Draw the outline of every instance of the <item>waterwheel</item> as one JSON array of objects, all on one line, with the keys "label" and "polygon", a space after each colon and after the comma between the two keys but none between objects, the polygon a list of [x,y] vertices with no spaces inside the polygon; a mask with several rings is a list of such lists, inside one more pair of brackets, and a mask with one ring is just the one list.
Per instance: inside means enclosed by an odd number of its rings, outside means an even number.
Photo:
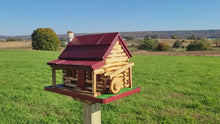
[{"label": "waterwheel", "polygon": [[109,92],[115,94],[119,92],[123,86],[122,82],[120,78],[113,78],[110,84]]}]

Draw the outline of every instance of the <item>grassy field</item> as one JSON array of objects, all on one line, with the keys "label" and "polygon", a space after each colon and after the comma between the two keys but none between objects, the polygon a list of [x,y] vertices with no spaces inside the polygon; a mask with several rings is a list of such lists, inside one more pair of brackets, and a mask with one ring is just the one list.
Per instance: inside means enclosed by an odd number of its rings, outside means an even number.
[{"label": "grassy field", "polygon": [[[185,56],[167,56],[133,55],[135,56],[130,60],[136,63],[133,69],[133,82],[135,86],[141,86],[141,92],[139,93],[105,105],[102,105],[102,124],[127,124],[166,123],[220,123],[220,57],[207,57]],[[60,52],[35,51],[25,50],[0,50],[0,123],[57,123],[73,123],[75,124],[82,123],[82,104],[69,97],[56,94],[50,92],[44,91],[44,86],[51,85],[51,68],[45,64],[47,62],[57,58]],[[61,83],[61,71],[57,75],[57,81]]]}]

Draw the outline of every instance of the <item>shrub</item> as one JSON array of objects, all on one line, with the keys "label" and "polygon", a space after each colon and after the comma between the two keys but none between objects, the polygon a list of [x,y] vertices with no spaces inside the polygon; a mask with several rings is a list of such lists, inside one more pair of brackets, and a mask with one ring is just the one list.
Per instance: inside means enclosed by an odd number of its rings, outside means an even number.
[{"label": "shrub", "polygon": [[182,42],[180,40],[176,40],[174,44],[173,45],[174,48],[180,48],[182,46]]},{"label": "shrub", "polygon": [[65,36],[64,36],[60,38],[60,42],[68,42],[68,38]]},{"label": "shrub", "polygon": [[54,51],[58,50],[60,45],[60,41],[58,37],[54,31],[52,29],[48,28],[39,28],[35,30],[34,30],[31,36],[32,36],[32,45],[33,49],[40,50],[50,50]]},{"label": "shrub", "polygon": [[211,46],[209,42],[206,40],[197,40],[195,41],[190,43],[187,47],[187,51],[202,51],[211,50]]},{"label": "shrub", "polygon": [[164,43],[159,43],[158,47],[158,51],[166,51],[170,49],[168,48],[170,48],[168,44]]},{"label": "shrub", "polygon": [[173,35],[171,35],[171,39],[179,39],[179,36]]},{"label": "shrub", "polygon": [[123,38],[127,40],[132,40],[135,39],[131,36],[124,36]]},{"label": "shrub", "polygon": [[16,41],[17,39],[9,37],[9,38],[6,39],[6,42],[12,41]]},{"label": "shrub", "polygon": [[139,49],[150,50],[157,50],[158,42],[157,40],[153,40],[148,38],[144,38],[144,40],[142,44],[140,44],[139,48],[138,46]]},{"label": "shrub", "polygon": [[195,39],[193,40],[197,39],[197,36],[195,34],[193,34],[189,37],[187,38],[190,39]]},{"label": "shrub", "polygon": [[216,45],[216,47],[220,46],[220,39],[216,39],[212,42]]},{"label": "shrub", "polygon": [[62,47],[66,47],[67,44],[65,42],[61,42],[60,46]]}]

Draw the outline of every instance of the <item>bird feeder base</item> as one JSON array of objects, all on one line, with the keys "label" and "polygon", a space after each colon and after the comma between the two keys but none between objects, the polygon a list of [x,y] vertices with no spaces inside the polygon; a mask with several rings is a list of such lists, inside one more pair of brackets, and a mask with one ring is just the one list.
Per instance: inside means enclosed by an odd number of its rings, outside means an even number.
[{"label": "bird feeder base", "polygon": [[57,87],[49,86],[44,87],[45,90],[48,91],[64,95],[70,96],[75,100],[86,103],[91,104],[97,103],[106,104],[122,98],[136,93],[140,92],[140,87],[134,87],[133,85],[133,88],[122,88],[119,93],[115,94],[103,94],[99,96],[92,96],[84,94],[81,93],[66,87],[62,84],[59,84],[55,86]]}]

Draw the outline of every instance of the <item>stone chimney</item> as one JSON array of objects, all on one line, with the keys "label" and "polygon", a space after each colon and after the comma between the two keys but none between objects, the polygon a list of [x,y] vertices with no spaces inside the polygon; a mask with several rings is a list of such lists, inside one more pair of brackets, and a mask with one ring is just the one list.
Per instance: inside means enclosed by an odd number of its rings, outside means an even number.
[{"label": "stone chimney", "polygon": [[69,42],[71,42],[74,38],[74,32],[70,31],[67,31],[67,35],[69,36],[67,36],[69,39],[68,43]]}]

